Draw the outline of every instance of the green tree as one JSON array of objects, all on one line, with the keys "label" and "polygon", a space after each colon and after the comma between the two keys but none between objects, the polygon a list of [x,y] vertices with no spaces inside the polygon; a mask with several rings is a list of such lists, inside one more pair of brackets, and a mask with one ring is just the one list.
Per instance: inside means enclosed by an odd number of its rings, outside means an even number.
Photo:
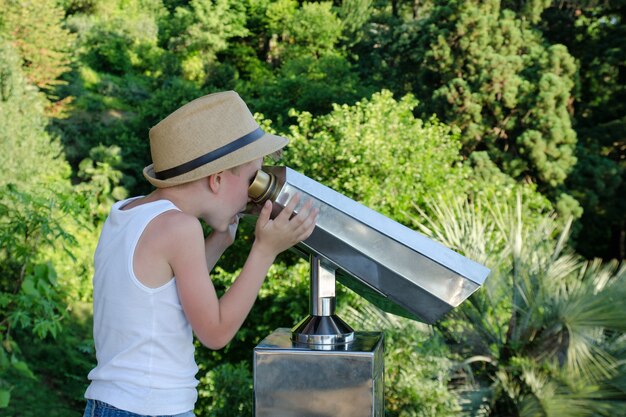
[{"label": "green tree", "polygon": [[411,224],[415,205],[425,208],[436,195],[445,198],[456,195],[471,198],[508,198],[517,192],[525,197],[524,214],[533,225],[554,209],[553,205],[537,191],[534,184],[518,184],[495,165],[485,153],[476,152],[465,161],[461,154],[461,142],[458,131],[432,118],[425,122],[412,114],[417,102],[413,96],[407,95],[398,100],[386,89],[352,105],[335,106],[330,114],[314,117],[306,112],[296,113],[298,124],[291,126],[288,135],[292,139],[283,158],[285,164],[365,205],[407,225]]},{"label": "green tree", "polygon": [[307,112],[297,114],[298,124],[291,127],[289,134],[292,140],[285,155],[286,163],[314,179],[398,221],[406,220],[406,213],[415,203],[422,204],[427,195],[442,192],[447,189],[452,192],[459,187],[464,176],[459,153],[460,145],[457,134],[450,128],[435,120],[424,122],[414,117],[413,110],[418,103],[410,94],[399,100],[394,99],[390,91],[383,91],[352,105],[335,106],[330,114],[314,118]]},{"label": "green tree", "polygon": [[60,178],[66,178],[70,172],[69,167],[62,157],[62,147],[58,140],[50,136],[46,131],[48,120],[44,114],[48,101],[26,81],[21,69],[21,60],[18,53],[12,43],[0,37],[0,163],[3,169],[0,175],[0,185],[14,184],[26,191],[33,191],[43,183],[58,182]]},{"label": "green tree", "polygon": [[[265,51],[266,71],[259,70],[260,65],[254,65],[254,74],[251,70],[245,71],[252,75],[243,82],[239,82],[240,90],[256,111],[266,115],[276,122],[279,127],[285,127],[294,122],[288,115],[290,109],[309,112],[316,116],[331,111],[333,103],[351,104],[364,96],[370,95],[373,91],[358,78],[356,69],[347,57],[341,44],[343,29],[349,22],[340,19],[337,12],[344,12],[346,20],[359,11],[350,9],[335,9],[330,2],[305,2],[299,6],[296,1],[286,0],[269,4],[265,9],[262,28],[264,38],[268,39]],[[254,64],[259,62],[248,60]]]},{"label": "green tree", "polygon": [[63,229],[63,218],[72,206],[67,204],[67,197],[57,193],[57,197],[65,197],[66,201],[55,202],[46,197],[40,197],[19,191],[14,185],[2,185],[0,189],[0,258],[0,340],[2,344],[0,351],[0,408],[8,406],[12,387],[4,380],[11,367],[25,377],[36,379],[29,366],[22,356],[20,346],[13,335],[20,330],[26,330],[30,337],[43,339],[49,336],[55,337],[61,332],[62,326],[61,322],[67,312],[63,290],[58,284],[58,276],[52,263],[40,256],[43,247],[53,247],[59,250],[67,249],[77,241]]},{"label": "green tree", "polygon": [[483,2],[423,2],[411,13],[405,3],[398,2],[400,13],[390,15],[388,10],[380,9],[367,24],[363,40],[353,48],[359,55],[361,77],[366,77],[401,94],[412,92],[420,101],[416,112],[426,118],[434,113],[445,123],[460,128],[465,156],[477,151],[486,151],[491,159],[505,172],[519,181],[533,182],[561,207],[569,206],[570,214],[580,211],[573,199],[564,194],[563,184],[575,164],[576,134],[571,125],[571,105],[576,67],[574,59],[562,45],[549,43],[529,20],[501,6],[498,0]]},{"label": "green tree", "polygon": [[76,204],[70,192],[69,167],[63,158],[59,143],[46,133],[47,118],[43,115],[46,100],[27,81],[21,71],[21,60],[11,44],[0,37],[0,161],[5,168],[0,177],[0,408],[8,405],[13,387],[7,381],[7,374],[16,373],[23,378],[36,378],[28,362],[22,355],[17,333],[26,332],[28,338],[42,339],[59,335],[66,312],[65,287],[59,285],[60,280],[53,262],[44,254],[47,249],[57,252],[56,259],[66,256],[66,260],[70,258],[69,249],[78,242],[65,229],[66,224],[80,218]]},{"label": "green tree", "polygon": [[425,233],[446,245],[490,267],[492,271],[484,287],[437,326],[461,359],[455,381],[466,381],[458,387],[469,415],[556,416],[620,416],[626,400],[626,386],[621,375],[624,357],[623,342],[626,314],[620,303],[626,289],[626,269],[613,263],[603,265],[598,261],[585,262],[567,249],[567,230],[555,236],[555,220],[547,216],[539,226],[528,226],[522,213],[522,203],[519,197],[512,201],[479,199],[471,203],[466,200],[434,202],[434,216],[419,220]]},{"label": "green tree", "polygon": [[[91,148],[116,146],[120,148],[120,159],[114,168],[123,172],[123,176],[113,187],[120,186],[131,190],[140,180],[141,168],[146,165],[149,157],[147,130],[158,116],[145,113],[156,112],[156,108],[143,113],[147,103],[156,104],[151,99],[159,94],[159,89],[171,91],[176,87],[187,93],[188,87],[184,82],[180,84],[175,76],[171,82],[164,82],[180,72],[174,56],[160,45],[161,18],[168,15],[168,11],[160,0],[120,1],[109,2],[95,1],[88,7],[77,7],[67,19],[68,25],[77,35],[77,48],[78,61],[72,72],[66,75],[68,85],[57,88],[57,93],[72,100],[65,117],[53,119],[50,128],[61,136],[67,158],[73,169],[73,176],[76,182],[89,182],[93,176],[79,166],[85,158],[95,159],[89,154],[95,152],[102,156],[102,152]],[[172,98],[160,96],[163,106],[167,106]],[[90,187],[94,191],[95,182]]]},{"label": "green tree", "polygon": [[194,411],[206,417],[229,417],[234,415],[243,416],[250,416],[254,415],[253,404],[253,378],[246,362],[240,362],[236,364],[230,362],[226,362],[219,365],[207,372],[200,382],[202,387],[199,393],[200,400]]},{"label": "green tree", "polygon": [[176,53],[181,59],[182,74],[186,79],[203,83],[210,73],[211,65],[215,63],[217,53],[227,48],[231,38],[240,37],[247,35],[245,7],[242,2],[227,0],[192,0],[187,7],[181,6],[176,8],[169,24],[163,21],[168,38],[168,49]]},{"label": "green tree", "polygon": [[14,0],[0,0],[0,34],[4,34],[18,50],[22,61],[21,65],[27,78],[34,84],[40,88],[49,88],[61,82],[60,76],[69,70],[72,59],[73,44],[75,36],[64,26],[64,10],[56,2],[47,0],[33,0],[25,2]]},{"label": "green tree", "polygon": [[170,62],[163,49],[159,47],[159,32],[158,19],[168,14],[160,0],[141,0],[127,1],[117,0],[109,2],[97,2],[94,7],[79,11],[68,17],[67,24],[77,35],[77,49],[80,59],[81,67],[87,67],[94,70],[119,76],[138,74],[143,75],[159,74]]},{"label": "green tree", "polygon": [[445,121],[461,127],[464,144],[468,150],[486,149],[494,160],[515,178],[528,178],[552,189],[563,183],[575,163],[574,150],[577,136],[571,126],[570,105],[576,64],[563,45],[549,45],[537,30],[531,28],[511,11],[501,8],[498,1],[483,2],[457,2],[434,8],[431,15],[415,27],[415,41],[407,43],[414,49],[410,59],[418,65],[414,87],[418,97],[424,100],[424,111],[434,111]]},{"label": "green tree", "polygon": [[108,148],[101,145],[92,149],[90,153],[90,157],[85,159],[80,163],[78,175],[83,181],[75,187],[75,190],[84,195],[89,195],[87,201],[91,203],[89,212],[94,218],[94,223],[105,220],[109,212],[110,208],[116,201],[120,201],[127,197],[127,190],[119,185],[123,177],[122,172],[117,169],[122,163],[121,158],[121,151],[119,147],[113,146]]},{"label": "green tree", "polygon": [[[299,8],[294,8],[297,2],[278,2],[274,8],[270,6],[267,11],[270,16],[270,28],[278,37],[273,53],[278,59],[285,59],[304,55],[318,57],[334,52],[335,46],[340,39],[342,27],[340,19],[332,8],[332,2],[305,2]],[[281,7],[284,3],[288,3],[286,7]]]},{"label": "green tree", "polygon": [[68,77],[70,84],[61,90],[62,95],[75,97],[68,118],[54,121],[54,127],[60,133],[77,180],[82,181],[79,164],[92,152],[92,148],[102,145],[106,147],[117,146],[121,149],[119,169],[124,174],[119,184],[134,194],[146,192],[149,188],[140,173],[149,160],[147,129],[185,102],[212,91],[213,87],[203,85],[208,77],[212,77],[216,65],[216,54],[226,47],[230,39],[245,34],[245,14],[240,3],[217,1],[170,2],[165,5],[160,1],[132,1],[98,2],[94,7],[80,10],[68,18],[69,24],[78,35],[80,64]]},{"label": "green tree", "polygon": [[329,53],[320,57],[307,56],[293,57],[284,61],[282,65],[262,83],[256,83],[244,88],[244,96],[251,95],[250,105],[255,111],[272,116],[279,127],[284,127],[296,121],[290,116],[290,110],[306,111],[313,115],[322,115],[331,111],[334,103],[352,104],[369,91],[359,80],[349,61],[341,55]]},{"label": "green tree", "polygon": [[577,249],[587,257],[600,256],[604,258],[623,259],[626,255],[626,203],[622,197],[626,192],[626,101],[626,5],[623,1],[603,2],[574,1],[560,4],[547,5],[538,26],[551,41],[564,44],[576,59],[579,68],[573,106],[575,110],[574,117],[578,138],[577,155],[578,161],[566,185],[580,202],[584,209],[576,242]]},{"label": "green tree", "polygon": [[360,41],[363,34],[363,27],[371,19],[373,12],[373,0],[343,0],[338,10],[338,16],[341,20],[342,24],[342,41],[348,45],[351,46]]}]

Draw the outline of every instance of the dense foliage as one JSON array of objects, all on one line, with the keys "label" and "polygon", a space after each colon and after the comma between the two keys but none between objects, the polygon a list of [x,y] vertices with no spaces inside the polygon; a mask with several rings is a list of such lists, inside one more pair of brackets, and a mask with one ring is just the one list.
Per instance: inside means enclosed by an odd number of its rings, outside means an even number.
[{"label": "dense foliage", "polygon": [[[140,172],[149,162],[147,129],[186,101],[214,91],[236,89],[268,129],[292,139],[281,162],[410,227],[416,228],[494,270],[485,287],[433,328],[382,313],[341,286],[339,312],[358,329],[386,330],[386,414],[392,416],[502,415],[523,416],[619,416],[626,409],[624,311],[623,306],[626,215],[626,1],[609,2],[344,0],[315,2],[291,0],[0,0],[0,189],[0,407],[7,416],[67,416],[81,413],[87,373],[94,363],[90,316],[92,256],[100,227],[113,201],[151,191]],[[308,264],[285,252],[273,268],[246,323],[233,342],[220,352],[198,347],[200,393],[196,414],[206,416],[250,416],[252,408],[251,349],[276,327],[290,327],[308,311]],[[237,243],[226,253],[212,277],[219,292],[224,291],[237,274],[252,239],[252,225],[243,223]]]},{"label": "dense foliage", "polygon": [[451,202],[433,201],[434,215],[419,227],[427,234],[474,259],[479,259],[493,270],[483,291],[476,294],[437,325],[453,350],[464,359],[456,373],[455,387],[466,400],[464,408],[471,415],[570,416],[621,415],[626,387],[623,380],[625,311],[617,306],[625,291],[626,268],[614,262],[603,265],[598,261],[586,262],[566,248],[567,229],[556,235],[554,218],[546,216],[538,227],[529,225],[522,213],[522,200],[519,195],[509,199],[479,199],[472,203],[459,198]]}]

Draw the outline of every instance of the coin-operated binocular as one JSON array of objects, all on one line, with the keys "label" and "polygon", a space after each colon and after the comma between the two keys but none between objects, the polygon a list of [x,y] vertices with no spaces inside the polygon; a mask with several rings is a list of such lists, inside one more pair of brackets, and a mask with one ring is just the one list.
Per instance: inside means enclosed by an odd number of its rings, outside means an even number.
[{"label": "coin-operated binocular", "polygon": [[310,237],[296,245],[295,250],[310,260],[310,314],[290,330],[281,328],[272,333],[255,348],[254,357],[255,416],[309,416],[357,417],[384,416],[383,369],[383,334],[379,332],[356,332],[335,313],[335,284],[337,280],[384,311],[431,324],[456,307],[480,287],[490,272],[487,268],[355,201],[287,167],[264,167],[257,174],[249,189],[249,196],[252,201],[247,210],[248,214],[258,214],[263,203],[268,200],[273,202],[272,217],[276,216],[296,193],[303,195],[296,212],[310,199],[319,211],[315,228]]}]

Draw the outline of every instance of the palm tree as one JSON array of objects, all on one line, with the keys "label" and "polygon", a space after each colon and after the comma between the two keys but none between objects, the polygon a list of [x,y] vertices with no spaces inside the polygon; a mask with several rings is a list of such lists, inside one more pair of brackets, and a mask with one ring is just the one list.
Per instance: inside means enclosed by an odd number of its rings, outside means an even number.
[{"label": "palm tree", "polygon": [[510,201],[481,199],[473,202],[463,198],[432,201],[428,215],[417,207],[422,224],[415,222],[423,233],[470,258],[487,265],[492,271],[483,288],[436,326],[447,342],[452,352],[460,358],[454,374],[455,388],[461,394],[464,411],[471,416],[626,416],[626,309],[622,303],[626,296],[626,267],[615,262],[585,261],[568,250],[569,221],[559,230],[559,221],[553,216],[526,216],[520,195]]}]

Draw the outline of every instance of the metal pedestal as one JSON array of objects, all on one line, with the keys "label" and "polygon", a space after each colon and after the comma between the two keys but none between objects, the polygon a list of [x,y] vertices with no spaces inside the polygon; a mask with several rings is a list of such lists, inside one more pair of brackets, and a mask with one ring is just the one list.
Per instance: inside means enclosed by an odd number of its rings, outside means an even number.
[{"label": "metal pedestal", "polygon": [[291,329],[279,328],[263,340],[254,350],[254,383],[255,417],[384,417],[384,379],[383,334],[379,332],[356,332],[353,342],[340,345],[309,345],[293,342]]}]

